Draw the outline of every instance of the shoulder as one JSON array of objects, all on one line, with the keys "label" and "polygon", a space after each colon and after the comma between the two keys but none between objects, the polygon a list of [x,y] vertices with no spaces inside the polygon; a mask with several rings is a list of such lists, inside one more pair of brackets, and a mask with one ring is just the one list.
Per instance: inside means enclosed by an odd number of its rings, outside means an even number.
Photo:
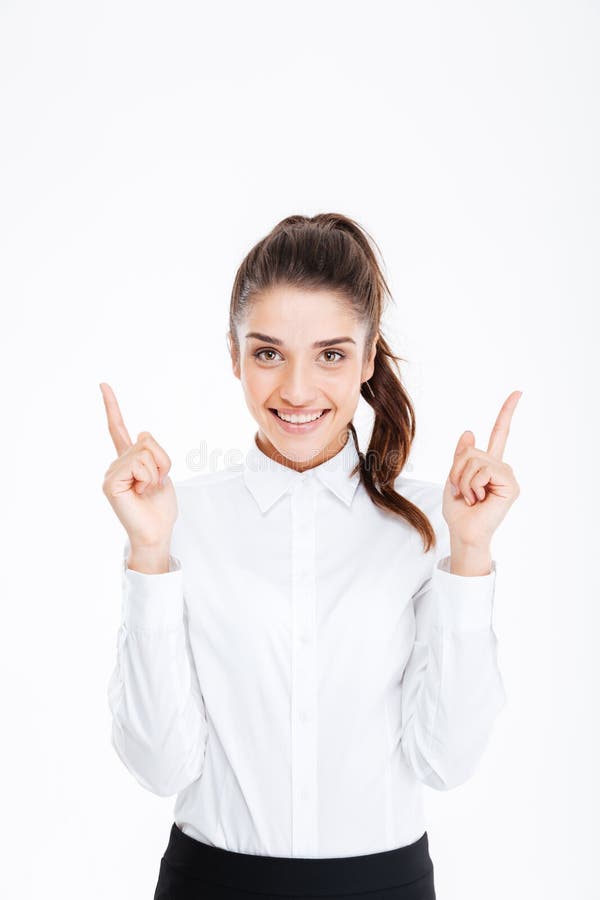
[{"label": "shoulder", "polygon": [[395,491],[417,506],[427,515],[435,516],[441,509],[443,498],[444,485],[438,482],[413,478],[401,474],[394,480],[394,487]]},{"label": "shoulder", "polygon": [[184,479],[179,479],[173,482],[176,492],[185,492],[204,489],[217,489],[221,486],[226,485],[242,478],[242,468],[239,466],[232,466],[213,472],[204,472],[196,474]]},{"label": "shoulder", "polygon": [[173,481],[177,504],[178,513],[173,530],[174,555],[186,554],[186,549],[221,533],[231,518],[231,511],[237,508],[243,479],[243,470],[230,468],[217,471],[205,471]]},{"label": "shoulder", "polygon": [[241,468],[229,467],[218,471],[202,472],[173,482],[178,504],[180,515],[187,519],[190,515],[196,519],[196,514],[210,515],[231,507],[237,500],[238,495],[243,485],[243,472]]},{"label": "shoulder", "polygon": [[434,553],[436,557],[446,555],[449,551],[449,536],[448,527],[442,511],[443,505],[444,483],[420,479],[410,478],[401,474],[396,479],[394,483],[395,490],[415,505],[427,516],[436,536],[436,547]]}]

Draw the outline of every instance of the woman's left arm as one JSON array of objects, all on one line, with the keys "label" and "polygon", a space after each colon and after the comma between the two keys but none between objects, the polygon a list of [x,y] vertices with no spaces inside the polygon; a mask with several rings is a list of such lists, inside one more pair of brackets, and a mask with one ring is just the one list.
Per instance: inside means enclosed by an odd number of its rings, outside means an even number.
[{"label": "woman's left arm", "polygon": [[[492,624],[496,569],[490,550],[491,535],[520,492],[512,471],[501,459],[512,414],[521,392],[513,392],[504,404],[496,422],[486,453],[474,448],[472,432],[465,432],[459,441],[450,473],[443,491],[442,512],[448,528],[439,521],[438,559],[424,584],[413,598],[416,621],[416,633],[414,646],[403,677],[402,724],[401,746],[408,765],[420,781],[439,790],[449,789],[465,782],[475,771],[487,744],[495,721],[507,698],[497,660],[497,640]],[[452,491],[452,484],[458,485],[458,494]]]}]

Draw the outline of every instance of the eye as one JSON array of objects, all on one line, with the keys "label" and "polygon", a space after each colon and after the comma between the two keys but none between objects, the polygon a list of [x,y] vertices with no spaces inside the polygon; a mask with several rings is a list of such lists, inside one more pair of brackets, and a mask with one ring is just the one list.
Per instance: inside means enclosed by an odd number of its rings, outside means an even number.
[{"label": "eye", "polygon": [[[265,348],[258,351],[253,354],[254,357],[258,359],[263,359],[262,354],[267,353],[272,353],[277,354],[277,351],[274,350],[269,348]],[[272,360],[264,360],[269,362]]]},{"label": "eye", "polygon": [[[345,355],[339,351],[335,350],[324,350],[326,351],[322,351],[326,354],[334,354],[341,359],[345,358]],[[331,362],[336,362],[339,360],[334,360]]]}]

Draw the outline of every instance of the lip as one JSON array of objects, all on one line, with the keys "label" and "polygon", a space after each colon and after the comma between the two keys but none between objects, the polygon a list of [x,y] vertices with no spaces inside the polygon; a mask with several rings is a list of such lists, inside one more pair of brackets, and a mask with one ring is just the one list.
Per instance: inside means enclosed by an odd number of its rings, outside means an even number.
[{"label": "lip", "polygon": [[316,430],[331,411],[330,409],[326,409],[320,417],[312,422],[297,424],[286,422],[279,417],[273,409],[269,409],[269,411],[283,431],[289,434],[304,434]]}]

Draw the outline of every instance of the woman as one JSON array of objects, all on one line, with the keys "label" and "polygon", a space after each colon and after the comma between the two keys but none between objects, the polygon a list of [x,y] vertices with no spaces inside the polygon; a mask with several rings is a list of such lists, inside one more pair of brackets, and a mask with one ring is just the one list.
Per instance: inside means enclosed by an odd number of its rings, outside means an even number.
[{"label": "woman", "polygon": [[[492,616],[496,566],[490,555],[490,538],[520,491],[510,466],[502,460],[511,418],[521,392],[513,392],[502,406],[486,452],[477,448],[471,431],[460,436],[445,486],[401,475],[415,432],[414,412],[381,329],[384,298],[390,294],[367,233],[354,221],[339,214],[284,218],[243,260],[233,286],[228,337],[232,365],[258,428],[243,459],[173,484],[168,476],[172,461],[149,431],[131,441],[110,386],[101,384],[110,431],[118,456],[106,472],[103,490],[127,532],[123,565],[123,607],[117,661],[109,686],[114,749],[141,785],[161,796],[177,795],[169,842],[161,862],[155,898],[233,898],[361,894],[364,900],[430,900],[436,896],[423,814],[422,785],[444,790],[464,782],[474,772],[506,697],[497,662]],[[360,452],[353,420],[360,395],[374,408],[374,424],[367,453]]]}]

